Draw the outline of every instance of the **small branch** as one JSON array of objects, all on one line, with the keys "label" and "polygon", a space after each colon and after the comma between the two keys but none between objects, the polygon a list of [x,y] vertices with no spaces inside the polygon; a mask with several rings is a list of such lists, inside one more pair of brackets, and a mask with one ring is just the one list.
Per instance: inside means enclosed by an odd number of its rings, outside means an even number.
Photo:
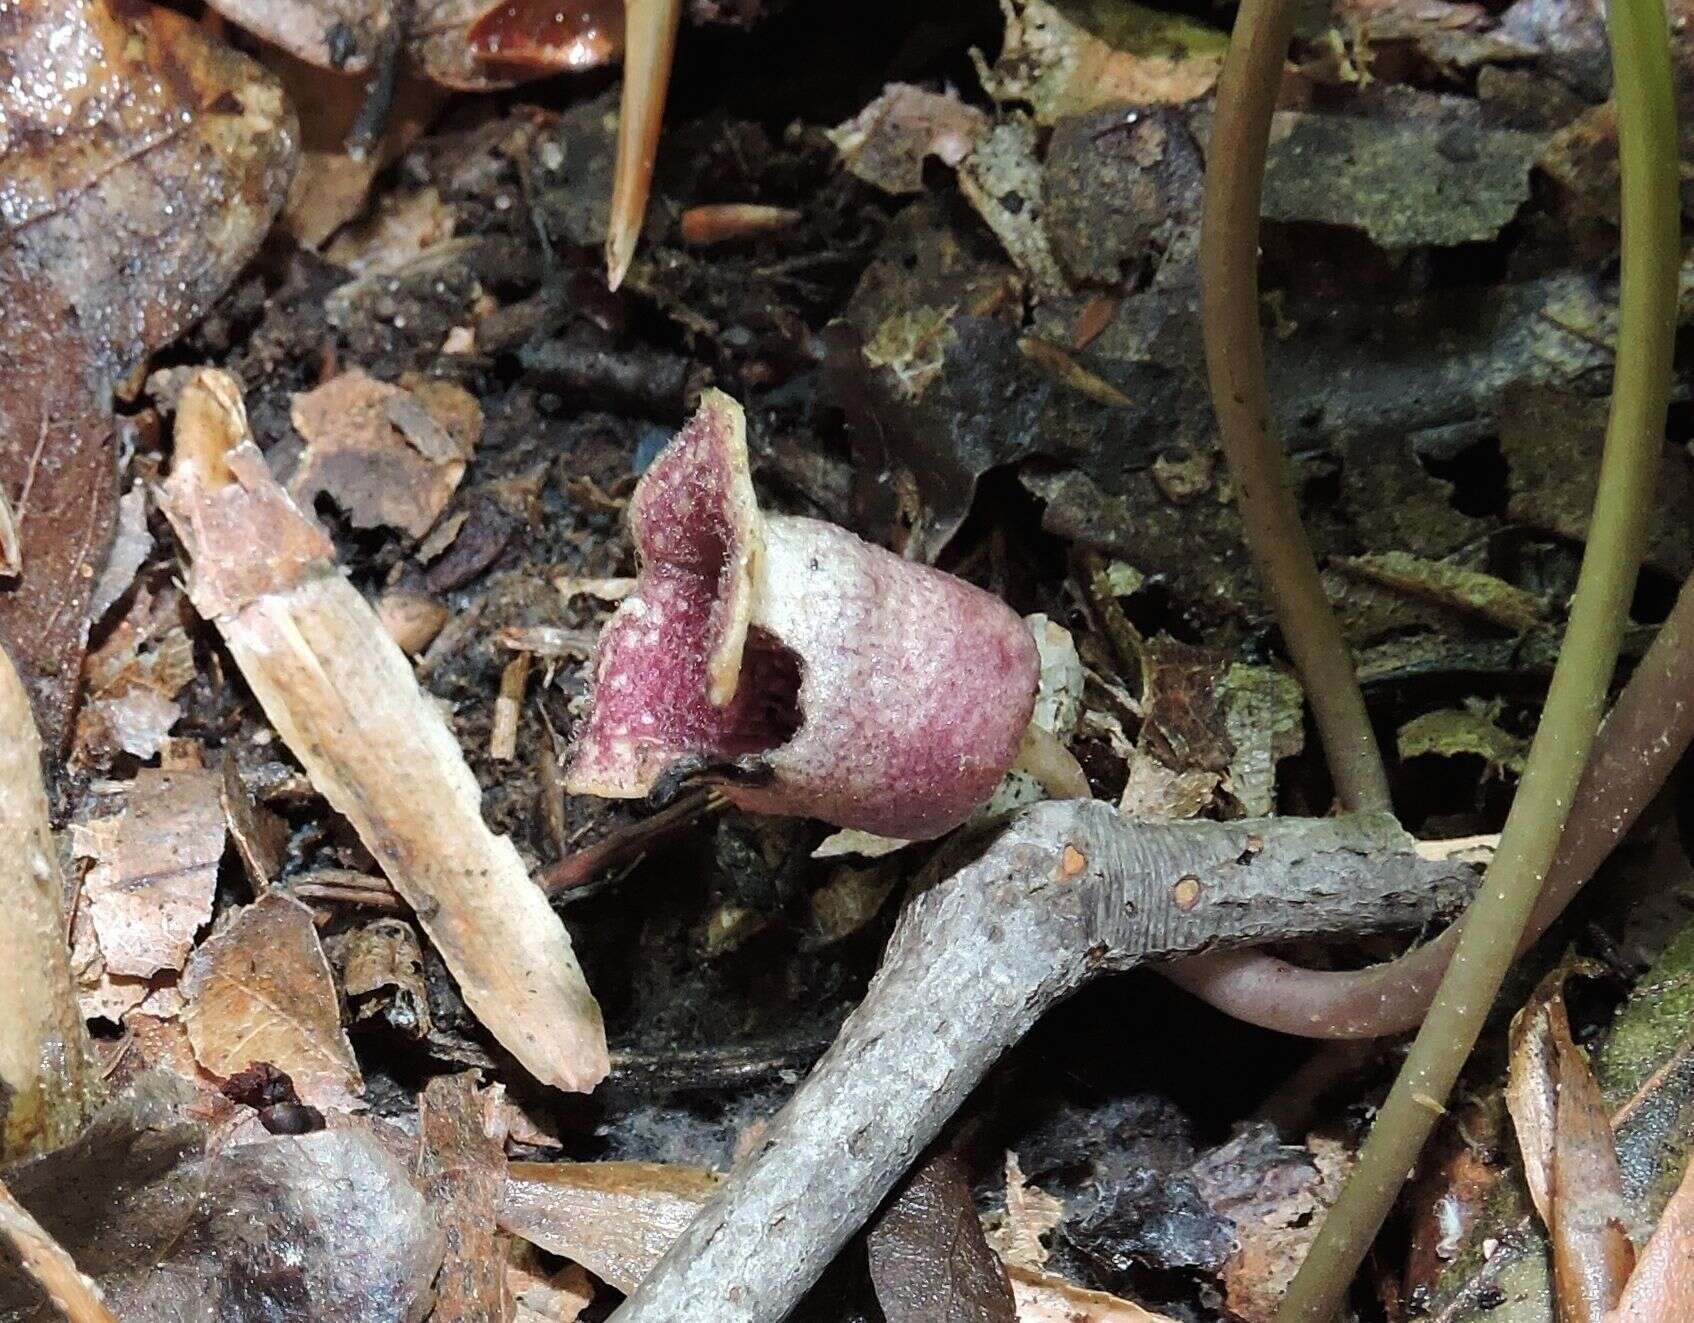
[{"label": "small branch", "polygon": [[72,1258],[16,1199],[4,1184],[0,1182],[0,1231],[10,1240],[27,1272],[37,1281],[69,1323],[119,1323],[103,1301],[98,1287],[80,1271]]},{"label": "small branch", "polygon": [[1340,801],[1351,810],[1378,810],[1390,807],[1388,783],[1350,653],[1327,597],[1291,489],[1282,445],[1270,433],[1270,401],[1259,324],[1258,246],[1261,196],[1270,126],[1295,10],[1287,0],[1244,0],[1220,77],[1209,145],[1199,258],[1202,292],[1202,324],[1211,396],[1247,543],[1312,707]]},{"label": "small branch", "polygon": [[453,734],[369,604],[341,573],[328,540],[277,485],[249,434],[238,385],[226,373],[202,369],[179,397],[173,470],[164,490],[164,507],[192,562],[187,589],[198,612],[215,625],[266,715],[331,806],[346,817],[434,942],[476,1016],[541,1082],[585,1092],[605,1076],[609,1063],[600,1012],[577,963],[568,934],[509,840],[490,831],[482,817],[480,789]]},{"label": "small branch", "polygon": [[903,915],[867,994],[817,1068],[777,1117],[759,1153],[742,1164],[669,1254],[615,1316],[619,1323],[749,1323],[784,1317],[995,1062],[1050,1006],[1100,974],[1210,948],[1416,924],[1467,890],[1465,870],[1420,860],[1389,815],[1167,824],[1129,822],[1104,803],[1048,803],[1022,814],[978,862],[916,897]]},{"label": "small branch", "polygon": [[60,863],[50,828],[40,762],[40,744],[30,701],[10,657],[0,649],[0,1149],[0,1161],[63,1145],[80,1130],[91,1100],[91,1080],[84,1028],[70,968]]},{"label": "small branch", "polygon": [[[1600,732],[1543,888],[1519,945],[1520,952],[1547,929],[1630,830],[1694,740],[1694,612],[1694,584],[1691,580],[1619,697]],[[1435,940],[1389,962],[1354,971],[1308,970],[1259,951],[1212,954],[1160,969],[1171,980],[1229,1015],[1278,1032],[1322,1038],[1359,1039],[1404,1032],[1420,1024],[1452,957],[1460,930],[1454,925]]]},{"label": "small branch", "polygon": [[1277,1323],[1327,1323],[1340,1309],[1354,1275],[1392,1206],[1476,1041],[1535,905],[1589,755],[1617,657],[1655,499],[1657,474],[1664,443],[1677,306],[1681,238],[1677,135],[1667,18],[1660,0],[1613,0],[1609,11],[1622,183],[1623,238],[1616,362],[1610,417],[1589,535],[1564,641],[1541,721],[1494,863],[1465,918],[1450,967],[1349,1180],[1282,1303]]}]

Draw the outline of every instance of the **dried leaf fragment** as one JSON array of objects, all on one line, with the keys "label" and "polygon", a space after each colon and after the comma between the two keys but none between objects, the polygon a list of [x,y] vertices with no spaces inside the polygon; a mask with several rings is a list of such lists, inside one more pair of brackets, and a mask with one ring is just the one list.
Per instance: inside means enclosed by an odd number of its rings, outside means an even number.
[{"label": "dried leaf fragment", "polygon": [[81,829],[77,852],[97,860],[85,879],[84,892],[108,972],[138,978],[181,969],[199,929],[210,920],[218,868],[226,843],[226,818],[221,800],[222,778],[217,772],[186,770],[168,772],[147,767],[131,782],[122,813],[96,819]]},{"label": "dried leaf fragment", "polygon": [[869,1266],[878,1301],[889,1323],[1015,1323],[1016,1307],[1004,1268],[985,1237],[963,1170],[956,1157],[942,1152],[922,1164],[872,1226],[867,1236]]},{"label": "dried leaf fragment", "polygon": [[200,370],[185,387],[178,408],[175,466],[164,489],[165,509],[192,562],[188,592],[198,611],[216,625],[265,712],[330,804],[348,818],[442,954],[473,1013],[542,1082],[581,1092],[592,1088],[609,1069],[603,1024],[562,924],[530,877],[510,840],[492,833],[481,816],[481,792],[452,732],[367,602],[338,572],[328,540],[276,484],[249,435],[238,386],[224,373]]},{"label": "dried leaf fragment", "polygon": [[932,155],[950,167],[958,166],[989,128],[989,116],[953,95],[931,92],[909,84],[893,83],[854,117],[826,133],[850,173],[891,195],[922,192],[924,161]]},{"label": "dried leaf fragment", "polygon": [[308,446],[289,484],[289,495],[308,508],[319,493],[328,494],[358,528],[389,526],[422,538],[447,506],[466,469],[459,444],[427,406],[400,387],[378,381],[356,368],[294,398],[290,418]]},{"label": "dried leaf fragment", "polygon": [[213,1075],[227,1078],[257,1063],[271,1064],[291,1077],[302,1101],[327,1111],[352,1109],[363,1091],[363,1081],[341,1023],[339,1000],[330,967],[319,942],[310,909],[290,897],[274,891],[225,922],[197,949],[184,972],[182,987],[187,1003],[182,1016],[198,1062]]},{"label": "dried leaf fragment", "polygon": [[1049,1251],[1041,1240],[1062,1222],[1066,1211],[1063,1201],[1030,1184],[1024,1176],[1016,1152],[1007,1151],[1005,1161],[1005,1211],[997,1223],[988,1229],[988,1241],[1009,1268],[1021,1268],[1038,1274],[1045,1266]]}]

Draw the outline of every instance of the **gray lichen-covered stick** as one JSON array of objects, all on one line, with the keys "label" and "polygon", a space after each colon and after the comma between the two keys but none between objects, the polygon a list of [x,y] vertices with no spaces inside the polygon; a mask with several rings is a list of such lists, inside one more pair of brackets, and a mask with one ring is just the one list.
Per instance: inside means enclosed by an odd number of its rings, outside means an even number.
[{"label": "gray lichen-covered stick", "polygon": [[10,657],[0,649],[0,1161],[63,1145],[76,1135],[90,1106],[92,1078],[82,1018],[70,969],[61,872],[51,832],[40,763],[41,748],[30,700]]},{"label": "gray lichen-covered stick", "polygon": [[1159,824],[1128,821],[1103,802],[1072,801],[1041,805],[1021,815],[978,861],[915,899],[903,914],[866,996],[823,1059],[776,1119],[766,1137],[615,1316],[614,1323],[774,1323],[787,1314],[995,1062],[1047,1009],[1097,975],[1197,952],[1295,938],[1415,926],[1462,901],[1472,880],[1464,868],[1421,860],[1391,815]]},{"label": "gray lichen-covered stick", "polygon": [[508,839],[492,832],[481,817],[479,788],[451,731],[372,609],[337,567],[331,542],[278,486],[250,437],[238,386],[225,372],[201,370],[188,382],[179,400],[172,474],[163,488],[164,507],[190,559],[189,594],[199,614],[214,623],[267,716],[328,802],[349,820],[440,951],[470,1007],[491,1033],[543,1083],[586,1092],[607,1074],[608,1056],[600,1010],[582,975],[567,932]]}]

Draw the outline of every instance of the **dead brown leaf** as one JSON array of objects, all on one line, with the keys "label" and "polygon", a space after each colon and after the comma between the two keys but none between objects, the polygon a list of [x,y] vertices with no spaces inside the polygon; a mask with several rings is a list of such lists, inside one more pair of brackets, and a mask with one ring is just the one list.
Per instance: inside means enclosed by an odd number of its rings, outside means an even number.
[{"label": "dead brown leaf", "polygon": [[1022,1268],[1038,1274],[1044,1269],[1049,1251],[1041,1239],[1059,1225],[1066,1213],[1063,1201],[1027,1183],[1015,1152],[1008,1151],[1005,1160],[1005,1209],[999,1220],[988,1228],[988,1241],[1008,1268]]},{"label": "dead brown leaf", "polygon": [[86,696],[76,724],[75,762],[99,767],[121,751],[143,760],[158,756],[182,711],[176,697],[195,675],[192,646],[181,621],[179,594],[172,588],[157,596],[139,589],[129,609],[86,663]]},{"label": "dead brown leaf", "polygon": [[373,921],[337,940],[335,954],[342,973],[343,987],[359,1021],[381,1016],[387,1023],[419,1040],[428,1039],[432,1026],[428,997],[423,978],[423,961],[419,942],[410,924],[401,918],[386,918]]},{"label": "dead brown leaf", "polygon": [[164,771],[143,768],[130,784],[122,813],[90,821],[79,833],[78,852],[95,860],[83,888],[107,970],[114,974],[146,979],[164,971],[180,971],[200,928],[210,920],[218,870],[226,839],[220,776],[209,771]]},{"label": "dead brown leaf", "polygon": [[1085,1289],[1056,1276],[1013,1266],[1008,1271],[1015,1299],[1018,1323],[1175,1323],[1167,1315],[1155,1313],[1137,1304],[1103,1292]]},{"label": "dead brown leaf", "polygon": [[441,1211],[446,1231],[446,1254],[436,1281],[435,1317],[469,1323],[503,1323],[513,1317],[513,1302],[505,1280],[505,1254],[495,1232],[505,1178],[503,1088],[497,1084],[479,1090],[475,1072],[431,1078],[420,1099],[420,1148],[418,1171],[427,1199]]},{"label": "dead brown leaf", "polygon": [[419,537],[426,534],[450,501],[466,469],[463,458],[431,459],[393,419],[390,411],[404,400],[451,438],[450,422],[431,413],[430,398],[410,397],[403,388],[378,381],[355,368],[310,391],[294,396],[291,419],[308,446],[289,484],[290,496],[308,508],[319,493],[328,494],[358,528],[389,526]]},{"label": "dead brown leaf", "polygon": [[302,1101],[326,1111],[353,1108],[364,1086],[340,1019],[340,1005],[330,967],[318,939],[310,909],[288,896],[274,892],[236,913],[194,952],[181,982],[188,1003],[182,1015],[197,1059],[212,1074],[226,1078],[256,1063],[268,1063],[289,1074]]},{"label": "dead brown leaf", "polygon": [[1547,976],[1512,1024],[1506,1100],[1517,1131],[1527,1184],[1552,1243],[1555,1292],[1560,1323],[1599,1323],[1618,1302],[1635,1262],[1635,1249],[1626,1231],[1627,1213],[1621,1170],[1605,1104],[1586,1057],[1572,1040],[1562,987],[1572,970],[1562,966]]}]

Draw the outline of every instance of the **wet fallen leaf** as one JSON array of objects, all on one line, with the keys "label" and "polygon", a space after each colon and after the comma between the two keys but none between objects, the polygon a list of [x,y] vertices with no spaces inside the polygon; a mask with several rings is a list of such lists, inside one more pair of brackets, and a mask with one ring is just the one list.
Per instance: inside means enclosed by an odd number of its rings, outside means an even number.
[{"label": "wet fallen leaf", "polygon": [[497,1084],[479,1090],[475,1072],[432,1078],[421,1095],[419,1176],[426,1199],[440,1210],[446,1233],[446,1253],[436,1280],[436,1316],[471,1323],[498,1323],[512,1317],[513,1305],[505,1280],[505,1254],[495,1232],[505,1178],[503,1088]]},{"label": "wet fallen leaf", "polygon": [[844,166],[854,175],[892,195],[921,192],[924,161],[931,156],[954,168],[971,152],[990,126],[987,115],[952,95],[935,93],[910,85],[897,83],[886,86],[881,94],[854,117],[827,133],[840,154]]},{"label": "wet fallen leaf", "polygon": [[357,527],[389,526],[422,538],[446,507],[466,469],[462,458],[430,458],[391,417],[397,401],[409,400],[429,417],[429,403],[412,398],[403,388],[378,381],[356,368],[311,391],[295,396],[291,412],[295,428],[308,444],[287,487],[295,500],[308,508],[319,493],[328,494]]},{"label": "wet fallen leaf", "polygon": [[93,820],[81,829],[77,852],[96,860],[85,880],[85,895],[106,968],[115,974],[148,979],[160,972],[181,970],[198,930],[210,920],[218,867],[227,841],[219,775],[214,772],[141,770],[129,785],[122,813]]},{"label": "wet fallen leaf", "polygon": [[1001,0],[1007,26],[1000,55],[992,67],[976,55],[982,86],[998,101],[1031,103],[1038,121],[1045,124],[1115,103],[1142,105],[1184,102],[1206,94],[1216,82],[1226,41],[1223,33],[1188,18],[1111,0]]},{"label": "wet fallen leaf", "polygon": [[182,1015],[199,1062],[212,1074],[227,1078],[255,1063],[272,1064],[292,1077],[302,1100],[325,1111],[350,1109],[363,1091],[363,1082],[341,1023],[339,1001],[331,970],[320,944],[310,910],[289,896],[274,892],[233,915],[196,950],[183,974],[182,987],[188,1003]]},{"label": "wet fallen leaf", "polygon": [[986,1240],[963,1169],[955,1157],[942,1153],[922,1162],[867,1232],[867,1248],[871,1278],[887,1323],[1013,1323],[1017,1313],[1006,1271]]},{"label": "wet fallen leaf", "polygon": [[1686,1168],[1681,1182],[1665,1209],[1631,1276],[1618,1307],[1607,1315],[1604,1323],[1676,1323],[1694,1316],[1694,1162]]}]

